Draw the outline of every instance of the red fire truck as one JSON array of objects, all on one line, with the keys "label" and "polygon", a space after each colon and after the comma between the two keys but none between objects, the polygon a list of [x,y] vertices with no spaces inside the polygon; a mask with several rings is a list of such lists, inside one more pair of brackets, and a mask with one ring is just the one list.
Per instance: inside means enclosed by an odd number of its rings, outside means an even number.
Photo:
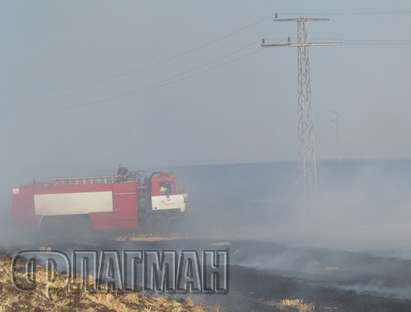
[{"label": "red fire truck", "polygon": [[85,178],[62,178],[43,183],[34,183],[13,188],[11,214],[13,220],[17,226],[34,229],[53,228],[58,231],[61,226],[81,226],[93,230],[121,230],[132,231],[144,229],[149,231],[155,228],[166,232],[172,222],[184,215],[187,210],[187,194],[176,189],[176,175],[166,172],[157,172],[145,177],[140,172],[130,173],[125,167],[120,167],[116,175],[112,176]]}]

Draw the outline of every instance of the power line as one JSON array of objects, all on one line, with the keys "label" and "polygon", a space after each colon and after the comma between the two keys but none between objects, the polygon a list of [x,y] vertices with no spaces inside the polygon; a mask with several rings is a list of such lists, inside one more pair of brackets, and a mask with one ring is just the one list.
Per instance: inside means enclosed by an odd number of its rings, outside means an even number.
[{"label": "power line", "polygon": [[405,9],[393,10],[381,9],[363,8],[365,9],[345,10],[341,9],[329,10],[323,10],[295,11],[291,11],[279,12],[283,15],[296,16],[304,16],[308,14],[313,15],[324,15],[333,16],[354,15],[367,16],[402,15],[411,15],[411,10]]},{"label": "power line", "polygon": [[[224,55],[219,59],[202,64],[174,74],[165,79],[152,83],[144,88],[162,88],[184,80],[198,73],[208,72],[216,68],[225,66],[238,61],[244,57],[250,56],[257,53],[257,51],[250,51],[250,52],[232,59],[229,58],[243,51],[247,48],[257,43],[257,41],[253,41],[244,45],[230,53]],[[141,91],[141,89],[132,89],[110,96],[84,102],[81,104],[70,105],[62,107],[62,111],[76,110],[91,107],[98,104],[111,102],[121,98],[133,96],[134,95]],[[344,43],[344,45],[373,45],[377,44],[381,45],[402,44],[411,44],[411,40],[362,40],[358,39],[354,40],[344,40],[337,40]],[[227,59],[221,63],[221,59]]]},{"label": "power line", "polygon": [[[176,53],[170,56],[159,59],[152,59],[145,63],[145,65],[129,70],[112,74],[97,80],[91,80],[87,82],[88,87],[97,85],[113,80],[135,74],[144,72],[148,67],[147,63],[157,65],[170,62],[198,51],[202,50],[211,46],[215,44],[226,40],[241,33],[246,30],[254,27],[260,24],[269,18],[269,16],[264,16],[258,18],[254,21],[238,27],[229,32],[222,35],[218,36],[199,45]],[[87,87],[80,86],[73,86],[68,89],[74,90],[77,89],[84,89]]]},{"label": "power line", "polygon": [[407,46],[411,45],[411,40],[409,39],[345,39],[341,38],[335,39],[330,39],[320,38],[322,39],[313,40],[313,42],[320,41],[325,41],[323,40],[335,42],[335,45],[342,46],[383,46],[390,47]]},{"label": "power line", "polygon": [[346,40],[342,39],[337,41],[343,42],[344,47],[345,46],[384,46],[389,47],[406,46],[411,45],[411,40],[399,40],[391,39],[393,40],[388,39],[384,40],[376,39],[378,40],[362,39]]},{"label": "power line", "polygon": [[[221,62],[221,59],[195,66],[172,75],[165,79],[153,83],[148,86],[150,88],[161,88],[186,79],[195,74],[209,71],[217,67],[237,61],[237,58],[230,61],[230,57],[242,51],[247,47],[255,43],[254,41],[222,57],[223,60],[226,59],[228,60]],[[264,21],[268,17],[261,17],[252,22],[239,27],[223,35],[219,36],[200,45],[175,54],[165,58],[157,62],[158,64],[162,62],[167,62],[213,45],[214,44],[222,41],[257,25]],[[411,43],[411,40],[341,40],[346,45],[407,45]],[[119,98],[130,96],[140,91],[140,89],[133,89],[111,96],[100,99],[93,100],[85,102],[85,105],[79,105],[79,107],[90,106],[100,103],[113,101]],[[122,75],[126,75],[135,72],[135,70],[132,70],[120,73],[93,82],[97,83],[113,79]],[[69,105],[64,108],[75,108],[77,105]],[[139,68],[142,72],[148,66]],[[149,63],[154,63],[152,59]],[[241,58],[248,55],[237,57]],[[254,52],[252,52],[248,54],[254,54]]]},{"label": "power line", "polygon": [[210,46],[213,44],[224,41],[227,39],[240,33],[243,31],[256,26],[258,25],[269,18],[271,18],[267,16],[265,16],[257,19],[257,20],[253,22],[240,27],[226,34],[206,42],[200,45],[177,54],[169,57],[167,60],[172,60],[178,57],[186,56],[187,55],[193,52],[195,52],[201,50]]},{"label": "power line", "polygon": [[172,81],[181,77],[187,76],[189,74],[197,72],[207,68],[207,67],[212,66],[216,64],[216,61],[220,62],[220,59],[226,59],[231,57],[239,53],[252,46],[257,46],[258,41],[253,41],[251,42],[241,46],[240,48],[223,56],[217,60],[216,60],[209,62],[196,66],[193,67],[181,72],[175,74],[161,81],[157,82],[158,85],[168,84],[168,82]]},{"label": "power line", "polygon": [[[336,45],[343,46],[375,46],[373,45],[380,46],[404,46],[411,45],[411,39],[355,39],[333,38],[318,38],[313,42],[320,41],[330,41],[335,42]],[[274,39],[272,38],[265,38],[266,42]]]},{"label": "power line", "polygon": [[[245,57],[253,55],[259,52],[259,50],[255,49],[247,53],[238,56],[234,58],[228,58],[244,50],[245,47],[250,47],[249,43],[242,48],[235,51],[223,57],[226,60],[222,62],[209,62],[185,71],[176,74],[166,79],[155,82],[146,87],[153,89],[161,88],[179,82],[188,78],[192,76],[197,73],[202,73],[225,66],[238,61]],[[88,108],[95,105],[105,103],[111,102],[118,99],[135,95],[142,90],[140,89],[132,89],[115,95],[99,99],[88,101],[81,104],[71,105],[66,106],[58,110],[67,111]],[[253,41],[254,45],[257,41]]]},{"label": "power line", "polygon": [[[355,39],[335,38],[319,38],[317,39],[312,41],[330,41],[334,42],[340,46],[354,46],[358,45],[365,46],[371,46],[375,45],[384,46],[403,46],[410,45],[411,43],[411,39],[371,39],[367,38],[361,39]],[[265,38],[266,41],[275,40],[274,38]]]},{"label": "power line", "polygon": [[[227,65],[233,63],[234,63],[245,57],[249,56],[254,55],[260,52],[258,49],[253,49],[253,50],[245,54],[239,56],[233,59],[220,63],[214,64],[210,64],[210,66],[206,66],[209,68],[204,68],[204,69],[200,71],[200,73],[204,73],[214,69],[214,68]],[[174,83],[176,83],[186,79],[192,76],[193,75],[184,75],[184,76],[177,80],[175,80],[167,81],[157,86],[160,87],[164,87]]]}]

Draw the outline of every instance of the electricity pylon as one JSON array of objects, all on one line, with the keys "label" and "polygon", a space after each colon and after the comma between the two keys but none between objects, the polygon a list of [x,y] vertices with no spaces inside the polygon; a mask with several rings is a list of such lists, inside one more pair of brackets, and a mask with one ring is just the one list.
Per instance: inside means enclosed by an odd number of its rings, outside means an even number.
[{"label": "electricity pylon", "polygon": [[271,43],[266,43],[263,38],[261,45],[263,47],[293,47],[297,48],[298,54],[298,119],[297,132],[299,144],[299,155],[301,175],[304,188],[304,199],[306,203],[309,192],[313,185],[317,184],[318,180],[318,174],[317,161],[315,149],[315,143],[314,126],[312,117],[311,96],[311,84],[310,61],[309,48],[315,46],[333,46],[337,44],[336,42],[308,42],[307,22],[329,21],[329,18],[313,18],[309,17],[287,18],[279,18],[276,13],[274,20],[276,22],[297,22],[297,41],[293,43],[289,36],[287,42]]}]

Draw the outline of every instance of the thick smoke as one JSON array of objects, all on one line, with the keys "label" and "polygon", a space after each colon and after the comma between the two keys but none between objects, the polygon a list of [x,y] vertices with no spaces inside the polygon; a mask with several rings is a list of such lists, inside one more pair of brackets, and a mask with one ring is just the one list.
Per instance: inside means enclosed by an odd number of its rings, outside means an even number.
[{"label": "thick smoke", "polygon": [[409,161],[367,161],[325,162],[320,163],[320,182],[317,188],[312,192],[309,204],[304,206],[302,199],[302,189],[298,182],[296,165],[292,163],[191,167],[177,170],[190,194],[192,202],[192,221],[197,229],[212,236],[227,236],[250,239],[265,239],[281,243],[290,243],[308,246],[317,246],[333,248],[366,249],[381,249],[408,248],[411,244],[411,231],[408,225],[411,218],[411,195],[409,191],[411,184],[410,176],[407,172],[410,165]]}]

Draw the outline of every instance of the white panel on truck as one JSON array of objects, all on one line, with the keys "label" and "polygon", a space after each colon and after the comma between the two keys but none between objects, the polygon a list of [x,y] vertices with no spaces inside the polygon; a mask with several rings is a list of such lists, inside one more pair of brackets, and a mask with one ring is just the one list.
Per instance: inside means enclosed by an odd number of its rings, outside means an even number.
[{"label": "white panel on truck", "polygon": [[47,194],[34,194],[34,200],[35,214],[43,216],[63,215],[84,214],[99,212],[113,212],[113,206],[112,191],[103,191],[101,192],[89,192],[69,193]]},{"label": "white panel on truck", "polygon": [[186,199],[187,195],[185,194],[179,194],[175,195],[171,195],[167,196],[167,195],[152,196],[152,210],[156,210],[180,209],[183,213],[185,211],[186,207]]}]

